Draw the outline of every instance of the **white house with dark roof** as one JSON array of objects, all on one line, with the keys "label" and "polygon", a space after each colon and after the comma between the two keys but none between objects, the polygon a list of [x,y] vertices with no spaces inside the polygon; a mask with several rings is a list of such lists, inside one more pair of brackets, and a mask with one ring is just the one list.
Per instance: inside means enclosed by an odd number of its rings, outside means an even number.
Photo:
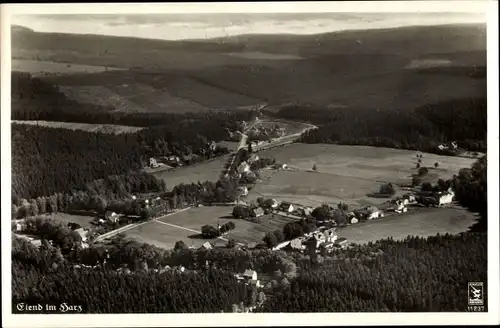
[{"label": "white house with dark roof", "polygon": [[248,270],[245,270],[242,276],[250,280],[257,280],[257,272],[254,270],[246,269]]}]

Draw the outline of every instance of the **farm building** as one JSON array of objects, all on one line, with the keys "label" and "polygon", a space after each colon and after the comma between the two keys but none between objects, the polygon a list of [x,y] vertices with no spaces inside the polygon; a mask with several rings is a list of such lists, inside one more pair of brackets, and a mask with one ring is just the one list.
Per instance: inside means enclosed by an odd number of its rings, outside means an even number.
[{"label": "farm building", "polygon": [[245,270],[243,274],[241,275],[247,279],[252,280],[257,280],[257,272],[254,270]]},{"label": "farm building", "polygon": [[290,245],[291,248],[297,250],[301,250],[305,248],[305,246],[303,244],[304,238],[299,237],[292,240],[289,245]]},{"label": "farm building", "polygon": [[248,189],[248,187],[244,186],[239,186],[238,189],[239,196],[247,196],[249,192]]},{"label": "farm building", "polygon": [[113,223],[115,223],[119,221],[119,216],[114,212],[108,211],[105,213],[105,217],[106,221]]},{"label": "farm building", "polygon": [[438,194],[438,205],[443,205],[452,203],[452,202],[454,198],[454,193],[450,188],[448,191]]},{"label": "farm building", "polygon": [[283,202],[279,205],[279,208],[281,211],[290,213],[294,211],[294,207],[291,203]]},{"label": "farm building", "polygon": [[251,213],[253,217],[260,217],[264,215],[265,214],[263,209],[261,207],[257,207],[251,210],[253,211]]},{"label": "farm building", "polygon": [[335,242],[338,238],[338,236],[334,229],[328,229],[323,232],[323,233],[325,237],[325,242],[329,243],[330,242]]},{"label": "farm building", "polygon": [[253,155],[252,153],[247,161],[250,165],[251,164],[259,160],[259,156],[253,153]]},{"label": "farm building", "polygon": [[250,171],[250,167],[248,163],[244,161],[245,162],[240,163],[240,164],[237,169],[238,173],[242,174],[247,172]]},{"label": "farm building", "polygon": [[203,244],[200,248],[201,249],[209,250],[214,248],[213,247],[211,243],[209,242],[207,242]]}]

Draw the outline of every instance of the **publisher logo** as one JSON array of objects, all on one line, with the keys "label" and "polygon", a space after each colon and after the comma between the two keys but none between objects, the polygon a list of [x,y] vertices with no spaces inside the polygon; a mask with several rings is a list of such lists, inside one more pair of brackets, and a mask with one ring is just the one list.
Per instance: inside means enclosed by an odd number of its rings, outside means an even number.
[{"label": "publisher logo", "polygon": [[468,304],[471,305],[484,305],[484,289],[483,282],[469,282],[468,285]]}]

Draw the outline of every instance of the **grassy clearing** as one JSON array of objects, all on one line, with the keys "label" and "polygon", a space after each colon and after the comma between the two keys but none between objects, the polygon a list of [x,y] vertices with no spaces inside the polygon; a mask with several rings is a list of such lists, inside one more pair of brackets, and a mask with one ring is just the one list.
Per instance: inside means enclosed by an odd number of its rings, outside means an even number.
[{"label": "grassy clearing", "polygon": [[109,134],[115,134],[134,133],[143,129],[143,127],[138,127],[118,125],[106,124],[98,124],[76,123],[66,122],[44,121],[18,121],[16,120],[11,123],[23,124],[36,125],[53,128],[60,128],[74,130],[80,130],[88,132],[102,133]]},{"label": "grassy clearing", "polygon": [[351,242],[362,244],[390,237],[397,239],[403,239],[409,235],[420,236],[424,237],[434,235],[438,233],[448,233],[455,234],[466,231],[475,222],[475,215],[464,209],[458,208],[424,208],[417,211],[417,212],[391,216],[378,220],[367,221],[359,224],[350,226],[343,228],[338,232],[340,236],[346,238]]},{"label": "grassy clearing", "polygon": [[106,86],[92,85],[80,85],[60,86],[61,91],[65,93],[69,98],[82,103],[90,103],[114,107],[117,111],[126,112],[162,112],[166,113],[179,112],[200,112],[209,110],[209,108],[187,99],[174,96],[166,90],[162,89],[156,89],[149,85],[140,83],[126,84]]},{"label": "grassy clearing", "polygon": [[[274,156],[278,162],[287,164],[291,169],[287,171],[276,171],[272,170],[264,171],[262,175],[263,182],[256,185],[248,197],[252,200],[260,196],[266,196],[278,199],[317,206],[324,202],[333,203],[343,201],[352,206],[361,206],[384,203],[387,199],[379,198],[370,198],[366,194],[376,192],[382,183],[390,182],[403,185],[411,183],[411,175],[417,173],[416,164],[416,152],[404,150],[359,146],[354,146],[294,144],[287,146],[259,152],[259,156]],[[425,180],[431,182],[436,182],[438,178],[449,179],[462,168],[469,167],[475,159],[467,158],[442,156],[424,153],[422,165],[429,167],[429,174]],[[311,172],[314,163],[317,167],[317,172]],[[440,164],[438,168],[432,167],[436,161]],[[404,189],[397,192],[403,193]]]},{"label": "grassy clearing", "polygon": [[93,216],[81,215],[75,215],[64,213],[55,213],[57,214],[54,214],[46,215],[56,220],[68,223],[73,222],[78,224],[84,228],[89,228],[93,227],[91,223],[94,219],[94,217]]},{"label": "grassy clearing", "polygon": [[182,183],[193,183],[208,181],[218,181],[223,170],[223,167],[227,160],[227,156],[223,156],[200,163],[179,168],[172,170],[153,173],[154,176],[165,181],[168,189]]},{"label": "grassy clearing", "polygon": [[35,76],[52,75],[70,74],[77,73],[96,73],[103,72],[107,70],[115,70],[118,68],[109,68],[104,66],[90,65],[85,65],[69,63],[65,63],[41,60],[43,61],[20,59],[12,59],[12,70],[30,73]]}]

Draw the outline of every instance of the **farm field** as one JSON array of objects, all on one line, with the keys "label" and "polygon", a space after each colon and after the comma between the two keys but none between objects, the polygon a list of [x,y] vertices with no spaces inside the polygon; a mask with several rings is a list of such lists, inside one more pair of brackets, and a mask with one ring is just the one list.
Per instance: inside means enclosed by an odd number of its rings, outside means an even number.
[{"label": "farm field", "polygon": [[[335,203],[342,201],[353,206],[361,206],[381,204],[387,200],[383,198],[371,198],[366,195],[378,191],[381,184],[389,182],[403,185],[411,183],[411,175],[417,172],[416,165],[416,152],[412,151],[362,146],[350,146],[315,144],[292,144],[290,145],[259,152],[259,156],[273,156],[280,163],[286,163],[290,169],[285,171],[266,170],[261,173],[262,179],[250,193],[247,199],[254,200],[260,196],[265,196],[312,206],[317,206],[324,202]],[[471,166],[475,159],[469,158],[442,156],[424,153],[422,165],[429,167],[429,174],[426,180],[434,183],[440,178],[447,179],[458,173],[459,169]],[[317,172],[311,172],[315,163],[317,167]],[[439,168],[434,168],[434,162],[439,162]],[[397,193],[405,193],[402,189]]]},{"label": "farm field", "polygon": [[434,235],[438,233],[444,234],[445,233],[456,234],[467,231],[470,226],[475,222],[475,218],[474,214],[464,209],[457,207],[451,207],[447,208],[422,208],[415,212],[411,212],[400,215],[395,215],[381,219],[363,222],[359,224],[346,227],[339,230],[338,233],[340,237],[347,238],[349,242],[361,244],[390,237],[400,240],[405,238],[409,235],[420,236],[424,237]]},{"label": "farm field", "polygon": [[160,247],[167,248],[173,248],[177,241],[182,240],[189,246],[199,247],[207,241],[225,244],[225,240],[217,239],[203,239],[200,235],[202,226],[206,224],[217,226],[217,223],[223,224],[232,221],[236,224],[236,228],[227,235],[222,238],[227,239],[235,239],[235,241],[240,243],[255,242],[260,242],[264,236],[266,232],[278,229],[282,229],[284,225],[292,220],[278,215],[261,218],[261,224],[239,219],[231,218],[232,206],[205,206],[207,207],[194,208],[155,220],[139,226],[133,229],[126,231],[126,235],[134,239]]},{"label": "farm field", "polygon": [[57,62],[46,60],[36,61],[38,60],[16,59],[12,59],[11,63],[12,67],[12,71],[18,71],[30,73],[34,76],[53,75],[81,73],[98,73],[110,70],[117,70],[117,68],[93,65],[87,65],[68,63]]},{"label": "farm field", "polygon": [[109,134],[113,134],[134,133],[143,129],[143,127],[125,126],[121,125],[103,124],[72,123],[70,122],[43,121],[23,121],[13,120],[12,123],[21,124],[38,125],[53,128],[60,128],[74,130],[80,130],[88,132],[102,133]]}]

